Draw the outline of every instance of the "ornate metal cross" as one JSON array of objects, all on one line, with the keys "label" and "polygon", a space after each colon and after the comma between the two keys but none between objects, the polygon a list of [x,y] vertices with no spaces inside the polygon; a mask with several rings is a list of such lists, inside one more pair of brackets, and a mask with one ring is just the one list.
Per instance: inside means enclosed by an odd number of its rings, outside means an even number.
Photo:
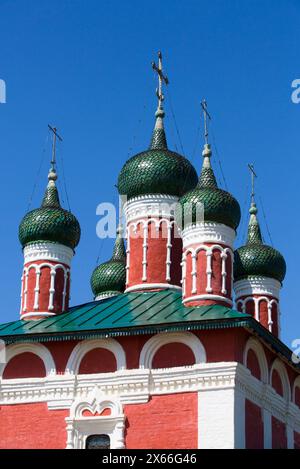
[{"label": "ornate metal cross", "polygon": [[63,140],[57,132],[57,128],[52,126],[48,124],[48,127],[53,134],[52,151],[51,170],[55,172],[56,156],[56,138],[57,138],[61,141]]},{"label": "ornate metal cross", "polygon": [[167,76],[163,74],[162,61],[162,54],[159,50],[158,55],[158,67],[155,62],[152,62],[152,67],[155,72],[157,72],[158,76],[159,84],[158,88],[156,90],[156,94],[158,98],[159,101],[158,106],[160,108],[164,99],[163,90],[162,92],[163,81],[166,85],[170,84]]},{"label": "ornate metal cross", "polygon": [[248,164],[248,167],[250,171],[251,175],[251,188],[252,186],[251,194],[251,198],[253,203],[254,203],[255,187],[255,179],[257,176],[254,170],[254,165],[252,164]]},{"label": "ornate metal cross", "polygon": [[208,119],[211,120],[211,117],[209,113],[208,112],[207,107],[207,103],[205,99],[203,99],[201,103],[201,106],[203,110],[204,118],[205,139],[205,143],[208,144]]}]

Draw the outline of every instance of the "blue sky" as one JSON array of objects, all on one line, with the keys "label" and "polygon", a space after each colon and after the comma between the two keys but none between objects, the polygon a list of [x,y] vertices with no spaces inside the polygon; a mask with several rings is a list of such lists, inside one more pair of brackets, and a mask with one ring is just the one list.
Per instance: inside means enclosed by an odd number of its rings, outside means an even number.
[{"label": "blue sky", "polygon": [[[146,148],[149,143],[156,103],[155,93],[156,81],[150,64],[159,49],[163,51],[165,68],[170,80],[166,101],[166,124],[169,146],[181,150],[173,115],[178,127],[185,154],[191,159],[197,170],[201,167],[202,134],[203,128],[200,112],[200,100],[206,96],[212,118],[212,128],[215,144],[213,165],[222,184],[219,162],[220,158],[228,188],[239,200],[243,213],[237,244],[244,239],[250,188],[247,163],[254,163],[258,176],[257,184],[258,202],[262,199],[273,243],[285,256],[288,268],[281,299],[282,319],[282,338],[287,343],[300,336],[299,307],[299,205],[300,106],[291,102],[291,82],[299,77],[300,5],[299,0],[209,0],[165,0],[161,2],[129,0],[125,2],[113,0],[74,0],[14,1],[0,1],[0,76],[7,84],[7,104],[0,104],[0,133],[1,173],[0,198],[2,223],[0,233],[2,269],[0,274],[1,306],[1,322],[17,319],[19,314],[20,279],[22,266],[22,254],[18,239],[18,224],[27,210],[34,187],[31,209],[39,205],[46,184],[51,149],[47,128],[47,123],[56,124],[65,139],[58,149],[61,194],[66,206],[62,168],[63,159],[66,185],[71,208],[81,223],[82,237],[74,260],[72,274],[72,305],[92,299],[89,281],[98,256],[103,261],[111,256],[112,240],[100,241],[96,235],[96,205],[102,201],[117,202],[115,186],[119,170],[129,156]],[[263,215],[260,209],[260,218],[265,238],[269,242]]]}]

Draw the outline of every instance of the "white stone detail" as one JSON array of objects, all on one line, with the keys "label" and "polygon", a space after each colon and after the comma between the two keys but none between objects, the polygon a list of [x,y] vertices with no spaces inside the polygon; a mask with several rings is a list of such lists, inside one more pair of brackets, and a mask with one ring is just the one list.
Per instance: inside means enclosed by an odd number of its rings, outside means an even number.
[{"label": "white stone detail", "polygon": [[[6,366],[12,358],[23,353],[32,353],[38,356],[43,361],[45,368],[47,377],[48,376],[56,372],[56,367],[51,352],[43,345],[39,343],[29,344],[31,343],[22,343],[18,344],[11,344],[6,347],[6,363],[0,363],[0,377],[2,379],[3,372]],[[29,381],[33,378],[28,378],[30,379],[25,379],[25,382]],[[1,380],[0,378],[0,391],[1,393]],[[42,380],[45,378],[37,378]],[[16,381],[15,379],[11,381]]]},{"label": "white stone detail", "polygon": [[157,334],[148,340],[144,345],[141,351],[140,356],[140,360],[139,364],[140,368],[152,368],[152,362],[155,355],[158,350],[164,345],[172,343],[180,343],[184,344],[189,347],[192,351],[194,355],[196,364],[202,363],[206,363],[206,354],[205,349],[200,340],[194,334],[190,332],[177,333],[163,333]]},{"label": "white stone detail", "polygon": [[220,295],[208,294],[203,294],[201,295],[193,295],[189,297],[183,299],[183,304],[185,304],[188,302],[194,301],[197,300],[209,300],[221,302],[225,302],[226,303],[231,307],[233,303],[231,299],[224,297]]},{"label": "white stone detail", "polygon": [[213,243],[222,244],[229,247],[233,248],[234,240],[236,235],[235,230],[225,225],[212,222],[203,222],[190,226],[182,230],[183,248],[186,248],[193,245],[200,243]]},{"label": "white stone detail", "polygon": [[[85,449],[87,436],[95,434],[107,434],[110,439],[110,449],[124,449],[124,442],[125,418],[123,411],[122,405],[119,401],[103,394],[96,385],[86,398],[78,397],[73,403],[70,409],[70,416],[66,418],[67,442],[66,449]],[[107,416],[97,416],[95,415],[87,416],[82,415],[86,409],[93,414],[100,413],[106,408],[110,408],[111,414]]]},{"label": "white stone detail", "polygon": [[23,251],[24,255],[24,264],[26,264],[40,260],[46,260],[54,262],[59,262],[65,264],[70,267],[74,252],[71,248],[60,244],[55,243],[43,242],[35,242],[24,247]]},{"label": "white stone detail", "polygon": [[252,276],[245,279],[239,280],[234,282],[234,286],[235,294],[237,299],[244,296],[259,295],[269,295],[278,299],[281,286],[280,282],[276,280],[267,277],[259,276]]},{"label": "white stone detail", "polygon": [[103,339],[85,340],[77,344],[73,350],[68,360],[66,368],[67,371],[74,374],[77,374],[79,370],[81,361],[86,354],[90,351],[97,348],[103,348],[113,353],[116,359],[117,367],[118,370],[126,368],[126,358],[125,353],[121,345],[116,340],[109,338],[111,339]]},{"label": "white stone detail", "polygon": [[95,301],[104,300],[102,299],[110,298],[116,296],[117,296],[121,293],[116,292],[116,293],[111,292],[105,293],[106,292],[102,293],[95,297]]},{"label": "white stone detail", "polygon": [[247,359],[249,351],[250,350],[252,350],[255,354],[258,361],[260,367],[261,377],[261,381],[266,384],[270,383],[269,382],[269,375],[268,364],[265,353],[263,347],[259,341],[252,337],[250,337],[247,342],[244,350],[243,361],[243,362],[246,368],[247,366]]},{"label": "white stone detail", "polygon": [[125,290],[125,293],[137,291],[151,290],[162,289],[169,289],[179,291],[183,290],[179,286],[166,283],[146,283],[144,284],[140,284],[134,285],[130,287]]},{"label": "white stone detail", "polygon": [[178,197],[168,195],[160,194],[150,194],[132,198],[124,204],[124,211],[126,219],[127,224],[132,221],[144,218],[148,218],[149,216],[158,218],[162,217],[173,218],[175,213],[175,209],[178,202]]}]

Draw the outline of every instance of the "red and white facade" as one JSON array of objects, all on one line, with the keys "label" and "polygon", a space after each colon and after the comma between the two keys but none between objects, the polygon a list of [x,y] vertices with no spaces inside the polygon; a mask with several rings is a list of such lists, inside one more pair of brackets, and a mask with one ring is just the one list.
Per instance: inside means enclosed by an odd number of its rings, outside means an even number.
[{"label": "red and white facade", "polygon": [[236,306],[237,310],[251,315],[278,338],[280,335],[280,319],[279,296],[281,284],[278,280],[269,277],[257,276],[250,276],[246,279],[238,280],[234,284],[236,299]]},{"label": "red and white facade", "polygon": [[232,305],[233,283],[233,245],[235,237],[235,231],[231,228],[225,225],[212,222],[203,222],[190,226],[182,231],[183,246],[182,273],[183,303],[187,306],[192,306],[214,304],[220,304],[231,307]]},{"label": "red and white facade", "polygon": [[168,289],[181,290],[181,280],[180,267],[182,252],[182,240],[178,233],[178,230],[174,218],[174,211],[179,198],[172,196],[155,194],[151,195],[140,196],[130,199],[124,206],[124,211],[126,219],[126,237],[127,241],[126,260],[126,292],[145,290],[157,290]]},{"label": "red and white facade", "polygon": [[20,311],[21,319],[37,319],[62,313],[68,309],[70,293],[70,272],[71,262],[74,252],[71,248],[57,243],[49,242],[35,242],[25,246],[23,250],[24,258],[24,265],[21,280],[21,307]]}]

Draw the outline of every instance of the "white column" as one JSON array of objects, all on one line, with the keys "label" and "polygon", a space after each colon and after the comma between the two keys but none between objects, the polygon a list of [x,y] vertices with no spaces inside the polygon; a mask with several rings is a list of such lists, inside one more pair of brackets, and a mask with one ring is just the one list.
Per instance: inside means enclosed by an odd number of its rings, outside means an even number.
[{"label": "white column", "polygon": [[272,417],[270,411],[266,409],[263,409],[263,414],[264,434],[264,449],[272,449]]},{"label": "white column", "polygon": [[207,276],[207,283],[206,292],[211,293],[212,291],[211,283],[212,271],[212,252],[211,250],[207,250],[206,252],[207,262],[206,272]]},{"label": "white column", "polygon": [[36,270],[36,283],[34,291],[34,310],[38,310],[39,306],[39,292],[40,278],[41,272],[40,268],[37,267]]},{"label": "white column", "polygon": [[184,253],[182,260],[181,267],[182,265],[182,278],[181,282],[182,286],[182,294],[183,298],[185,296],[186,280],[186,257]]},{"label": "white column", "polygon": [[191,254],[192,258],[192,269],[191,273],[192,277],[192,289],[191,293],[193,294],[197,293],[197,253],[193,253]]},{"label": "white column", "polygon": [[142,281],[147,281],[147,248],[148,230],[148,225],[145,221],[145,225],[143,228],[143,258],[142,262],[143,268]]},{"label": "white column", "polygon": [[294,432],[293,428],[289,425],[287,423],[286,427],[287,439],[287,448],[290,449],[294,449]]},{"label": "white column", "polygon": [[198,448],[203,449],[222,449],[245,448],[245,401],[244,396],[241,391],[231,387],[226,389],[222,388],[218,389],[205,390],[198,392]]},{"label": "white column", "polygon": [[130,259],[130,226],[128,226],[127,229],[127,238],[126,261],[126,286],[128,286],[129,282],[129,277]]},{"label": "white column", "polygon": [[27,309],[27,298],[28,288],[28,284],[29,270],[27,269],[25,273],[25,279],[24,296],[24,300],[23,311],[26,311]]},{"label": "white column", "polygon": [[227,276],[226,269],[226,264],[227,254],[224,252],[221,253],[222,265],[222,273],[221,271],[222,279],[222,288],[221,290],[222,294],[226,294],[227,293],[226,286],[226,274]]},{"label": "white column", "polygon": [[49,299],[49,303],[48,307],[49,311],[53,310],[54,308],[54,302],[55,284],[55,277],[56,273],[55,269],[51,269],[50,276],[50,280]]},{"label": "white column", "polygon": [[267,308],[268,310],[268,328],[271,333],[272,331],[272,327],[273,323],[272,318],[272,306],[269,300],[268,302]]},{"label": "white column", "polygon": [[171,254],[172,246],[171,242],[172,230],[172,226],[170,222],[168,222],[167,231],[167,241],[166,246],[167,250],[166,263],[166,281],[170,281],[171,279],[170,271],[171,267]]},{"label": "white column", "polygon": [[67,270],[64,270],[64,286],[63,290],[62,307],[62,313],[65,309],[66,297],[67,289],[68,273],[71,271]]}]

